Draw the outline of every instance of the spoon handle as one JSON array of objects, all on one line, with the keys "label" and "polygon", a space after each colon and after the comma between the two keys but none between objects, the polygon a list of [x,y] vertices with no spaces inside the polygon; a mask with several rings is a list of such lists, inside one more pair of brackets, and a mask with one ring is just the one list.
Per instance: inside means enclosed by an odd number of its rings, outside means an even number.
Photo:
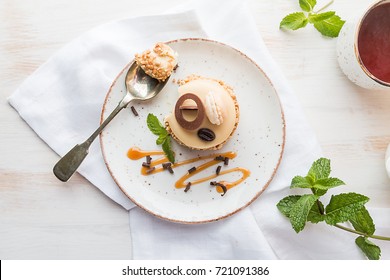
[{"label": "spoon handle", "polygon": [[93,133],[87,140],[82,143],[75,146],[57,162],[53,169],[54,175],[60,180],[64,182],[68,181],[71,176],[72,176],[88,154],[90,146],[95,139],[112,119],[124,108],[129,104],[132,99],[127,94],[125,97],[117,106],[111,113],[103,122]]}]

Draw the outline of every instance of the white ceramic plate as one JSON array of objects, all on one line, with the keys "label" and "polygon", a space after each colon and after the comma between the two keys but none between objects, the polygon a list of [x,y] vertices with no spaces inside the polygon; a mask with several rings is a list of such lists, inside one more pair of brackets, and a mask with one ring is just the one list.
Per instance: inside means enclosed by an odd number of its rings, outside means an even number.
[{"label": "white ceramic plate", "polygon": [[[104,160],[114,180],[125,194],[137,205],[155,216],[175,222],[188,223],[198,223],[214,221],[230,216],[251,203],[264,191],[271,181],[281,161],[285,139],[285,124],[283,112],[276,91],[263,71],[248,57],[234,48],[218,42],[201,39],[182,39],[168,43],[179,55],[179,66],[164,89],[156,98],[146,102],[132,104],[140,114],[136,118],[128,107],[121,112],[102,133],[100,139]],[[128,150],[134,146],[147,150],[157,150],[161,148],[155,144],[156,138],[147,127],[146,120],[148,113],[153,113],[162,121],[173,109],[178,95],[177,90],[178,86],[173,80],[183,79],[191,74],[195,74],[220,80],[233,87],[240,107],[240,122],[234,135],[220,152],[234,151],[238,156],[230,161],[228,166],[223,168],[243,167],[250,170],[251,174],[244,182],[231,189],[223,197],[207,182],[192,186],[188,192],[175,188],[175,182],[193,166],[201,163],[179,167],[173,175],[168,172],[162,172],[146,176],[140,174],[142,160],[130,160],[127,156]],[[102,119],[106,118],[118,103],[125,93],[124,81],[127,67],[119,75],[108,92],[102,111]],[[213,153],[213,151],[193,151],[179,145],[173,141],[173,148],[177,156],[177,161]],[[239,175],[232,173],[228,178],[217,178],[235,181]],[[214,166],[210,172],[215,172]]]}]

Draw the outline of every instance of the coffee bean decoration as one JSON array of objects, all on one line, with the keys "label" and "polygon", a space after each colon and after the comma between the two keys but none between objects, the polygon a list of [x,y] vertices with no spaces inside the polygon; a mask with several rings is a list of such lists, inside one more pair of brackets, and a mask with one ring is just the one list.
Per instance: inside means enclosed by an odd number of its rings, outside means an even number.
[{"label": "coffee bean decoration", "polygon": [[199,138],[205,141],[213,141],[215,138],[215,133],[211,130],[207,128],[202,128],[198,130],[197,134]]},{"label": "coffee bean decoration", "polygon": [[[196,95],[192,93],[186,93],[179,98],[175,106],[175,117],[179,125],[188,130],[194,130],[198,128],[199,128],[202,123],[205,116],[205,110],[202,102],[200,98]],[[183,113],[181,108],[183,103],[189,99],[193,100],[196,103],[198,112],[196,118],[192,121],[188,121],[183,117]]]}]

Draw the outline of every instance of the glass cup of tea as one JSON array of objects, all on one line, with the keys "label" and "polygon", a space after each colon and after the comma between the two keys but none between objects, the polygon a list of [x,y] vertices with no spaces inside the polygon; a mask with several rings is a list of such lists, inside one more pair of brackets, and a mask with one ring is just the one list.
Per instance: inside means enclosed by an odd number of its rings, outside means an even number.
[{"label": "glass cup of tea", "polygon": [[379,89],[390,90],[390,0],[382,0],[374,3],[366,9],[360,17],[352,21],[347,21],[340,32],[337,44],[337,56],[340,67],[350,80],[361,87],[369,89]]}]

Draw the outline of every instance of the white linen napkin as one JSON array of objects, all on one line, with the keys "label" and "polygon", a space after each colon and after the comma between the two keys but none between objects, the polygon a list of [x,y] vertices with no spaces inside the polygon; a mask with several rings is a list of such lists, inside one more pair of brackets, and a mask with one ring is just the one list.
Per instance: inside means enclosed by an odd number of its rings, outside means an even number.
[{"label": "white linen napkin", "polygon": [[291,192],[288,187],[292,177],[298,174],[305,174],[313,161],[320,156],[321,152],[315,136],[305,120],[299,105],[281,72],[270,55],[256,29],[254,21],[245,2],[238,0],[222,0],[210,1],[202,0],[187,3],[168,14],[119,20],[96,28],[78,38],[63,48],[26,80],[9,99],[10,103],[45,142],[59,155],[63,155],[76,143],[82,142],[99,124],[101,107],[105,96],[112,82],[120,71],[133,57],[134,53],[148,48],[155,42],[187,37],[206,37],[223,42],[241,50],[257,62],[267,74],[279,93],[287,124],[287,135],[284,156],[276,176],[266,191],[250,206],[229,218],[209,224],[193,225],[176,224],[155,218],[133,205],[114,183],[107,171],[97,142],[92,145],[90,154],[80,168],[79,172],[112,199],[130,211],[130,224],[133,246],[133,258],[138,259],[340,259],[355,259],[363,257],[354,244],[354,236],[326,226],[310,226],[297,236],[288,222],[276,209],[276,203]]}]

